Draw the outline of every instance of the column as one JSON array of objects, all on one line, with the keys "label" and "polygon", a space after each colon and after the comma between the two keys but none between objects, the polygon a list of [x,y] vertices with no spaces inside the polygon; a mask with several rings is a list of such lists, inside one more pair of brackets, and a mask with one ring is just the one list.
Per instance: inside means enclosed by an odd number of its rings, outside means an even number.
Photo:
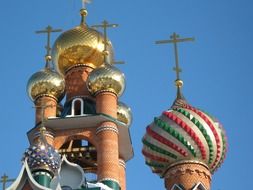
[{"label": "column", "polygon": [[[98,180],[103,183],[115,190],[119,190],[119,156],[118,133],[118,129],[115,123],[108,121],[100,124],[97,129],[96,132],[98,143],[97,152],[98,174]],[[96,103],[97,113],[103,113],[115,118],[117,117],[117,97],[114,93],[110,92],[101,92],[96,95]]]},{"label": "column", "polygon": [[124,160],[123,159],[119,159],[119,181],[121,189],[122,190],[126,190],[126,164]]}]

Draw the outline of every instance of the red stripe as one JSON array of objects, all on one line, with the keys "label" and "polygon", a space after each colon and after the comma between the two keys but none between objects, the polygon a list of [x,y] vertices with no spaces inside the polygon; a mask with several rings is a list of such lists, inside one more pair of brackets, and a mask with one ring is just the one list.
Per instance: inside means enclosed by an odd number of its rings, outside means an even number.
[{"label": "red stripe", "polygon": [[217,132],[215,128],[212,123],[205,114],[193,107],[189,105],[184,105],[185,108],[191,110],[200,116],[208,125],[212,131],[214,135],[217,146],[217,154],[216,158],[214,162],[211,166],[211,168],[214,168],[217,163],[219,162],[221,155],[221,149],[220,140]]},{"label": "red stripe", "polygon": [[149,125],[146,130],[148,135],[149,135],[161,143],[165,145],[166,145],[179,153],[185,157],[188,156],[188,153],[178,146],[169,140],[160,135],[151,129]]},{"label": "red stripe", "polygon": [[189,125],[185,123],[185,122],[176,115],[171,112],[165,112],[167,111],[163,112],[163,116],[164,115],[175,122],[177,124],[187,132],[195,142],[199,148],[203,159],[206,159],[206,152],[203,144],[197,134],[193,131]]},{"label": "red stripe", "polygon": [[169,163],[170,161],[164,158],[159,157],[149,153],[144,150],[142,150],[143,155],[150,159],[161,162],[164,162]]}]

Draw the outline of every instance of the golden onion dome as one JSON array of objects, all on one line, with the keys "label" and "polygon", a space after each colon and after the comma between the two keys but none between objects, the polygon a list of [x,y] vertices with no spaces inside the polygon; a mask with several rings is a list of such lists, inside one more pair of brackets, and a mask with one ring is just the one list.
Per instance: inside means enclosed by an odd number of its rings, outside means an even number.
[{"label": "golden onion dome", "polygon": [[[58,72],[64,75],[69,69],[75,66],[82,65],[87,65],[93,68],[97,68],[103,64],[104,57],[103,52],[104,48],[104,44],[103,42],[104,38],[102,34],[96,30],[88,27],[86,24],[82,23],[82,24],[74,28],[63,33],[59,36],[55,42],[53,47],[52,52],[53,61]],[[113,61],[113,48],[110,40],[108,44],[109,59]]]},{"label": "golden onion dome", "polygon": [[131,108],[127,106],[127,105],[122,102],[119,102],[117,108],[117,119],[122,122],[126,124],[128,128],[129,126],[130,128],[130,126],[132,122],[132,115]]},{"label": "golden onion dome", "polygon": [[63,98],[65,90],[65,81],[63,77],[56,72],[53,71],[48,68],[46,68],[42,70],[38,72],[37,72],[31,76],[27,84],[27,92],[32,101],[35,101],[38,97],[43,96],[50,96],[54,98],[59,101]]},{"label": "golden onion dome", "polygon": [[125,79],[124,72],[123,74],[120,70],[113,66],[109,64],[105,64],[105,65],[92,71],[88,77],[87,82],[87,86],[91,94],[96,94],[103,91],[109,91],[114,93],[118,96],[120,96],[123,94],[125,87]]}]

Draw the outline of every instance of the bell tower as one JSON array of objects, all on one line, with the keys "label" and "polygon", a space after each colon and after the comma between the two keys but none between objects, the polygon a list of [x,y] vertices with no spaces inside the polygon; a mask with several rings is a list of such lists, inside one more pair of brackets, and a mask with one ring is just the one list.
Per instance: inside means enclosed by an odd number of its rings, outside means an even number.
[{"label": "bell tower", "polygon": [[[48,143],[54,147],[63,156],[69,161],[78,165],[83,169],[84,174],[93,174],[93,181],[99,182],[115,190],[126,190],[126,176],[125,172],[126,162],[133,157],[133,150],[130,137],[129,128],[131,124],[132,116],[130,108],[119,100],[125,89],[125,76],[119,69],[112,65],[114,62],[112,44],[107,35],[107,29],[110,27],[117,27],[117,24],[109,24],[106,20],[100,25],[94,25],[94,27],[89,27],[86,22],[86,16],[89,14],[84,5],[80,11],[81,19],[80,25],[64,32],[57,38],[52,49],[52,59],[58,75],[64,78],[65,83],[65,87],[63,91],[66,95],[64,106],[58,115],[59,100],[52,96],[47,95],[32,97],[34,101],[37,110],[36,115],[36,121],[37,125],[41,123],[41,109],[44,109],[45,117],[44,123],[46,130],[44,133],[47,137]],[[33,143],[35,138],[38,133],[38,125],[28,132],[30,143]],[[39,33],[56,31],[49,27],[44,31],[39,31]],[[103,34],[96,30],[95,28],[103,28]],[[51,55],[47,59],[51,59]]]}]

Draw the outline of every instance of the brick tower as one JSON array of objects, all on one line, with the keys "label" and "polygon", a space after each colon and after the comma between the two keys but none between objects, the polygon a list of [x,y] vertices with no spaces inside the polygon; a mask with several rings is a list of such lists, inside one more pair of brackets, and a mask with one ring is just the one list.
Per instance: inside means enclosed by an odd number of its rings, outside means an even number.
[{"label": "brick tower", "polygon": [[[84,6],[80,11],[81,17],[81,23],[76,27],[62,33],[56,40],[52,49],[52,58],[51,57],[51,50],[49,42],[51,32],[58,32],[61,30],[53,30],[50,26],[44,31],[40,31],[37,33],[48,33],[48,39],[46,61],[46,68],[36,73],[29,79],[27,87],[28,93],[36,108],[35,119],[35,127],[27,133],[31,146],[27,150],[24,157],[23,169],[20,175],[24,176],[17,179],[9,189],[31,189],[35,190],[40,189],[90,189],[97,190],[102,189],[115,190],[126,190],[126,174],[125,172],[126,162],[133,157],[133,150],[130,137],[129,128],[131,124],[132,117],[130,108],[119,100],[125,89],[125,77],[123,73],[113,65],[114,61],[112,44],[107,37],[107,28],[119,26],[116,24],[110,24],[105,21],[100,25],[96,25],[92,28],[86,24],[87,11]],[[93,28],[101,26],[104,30],[104,35]],[[50,67],[51,58],[53,60],[56,71]],[[88,174],[93,176],[92,180],[85,178]],[[63,107],[60,103],[63,98],[65,102]]]},{"label": "brick tower", "polygon": [[157,174],[162,178],[164,178],[166,190],[210,190],[212,173],[221,165],[225,157],[227,144],[224,130],[221,125],[216,119],[205,112],[188,104],[181,91],[184,82],[180,79],[179,74],[181,71],[178,64],[177,42],[191,41],[194,39],[190,38],[180,39],[178,35],[174,33],[170,40],[158,41],[157,44],[168,43],[174,43],[176,62],[176,67],[173,69],[177,72],[177,77],[175,82],[177,89],[177,97],[170,109],[163,112],[161,116],[155,118],[153,122],[146,128],[146,133],[142,140],[143,144],[143,148],[142,152],[145,158],[147,165],[151,167],[152,172]]}]

